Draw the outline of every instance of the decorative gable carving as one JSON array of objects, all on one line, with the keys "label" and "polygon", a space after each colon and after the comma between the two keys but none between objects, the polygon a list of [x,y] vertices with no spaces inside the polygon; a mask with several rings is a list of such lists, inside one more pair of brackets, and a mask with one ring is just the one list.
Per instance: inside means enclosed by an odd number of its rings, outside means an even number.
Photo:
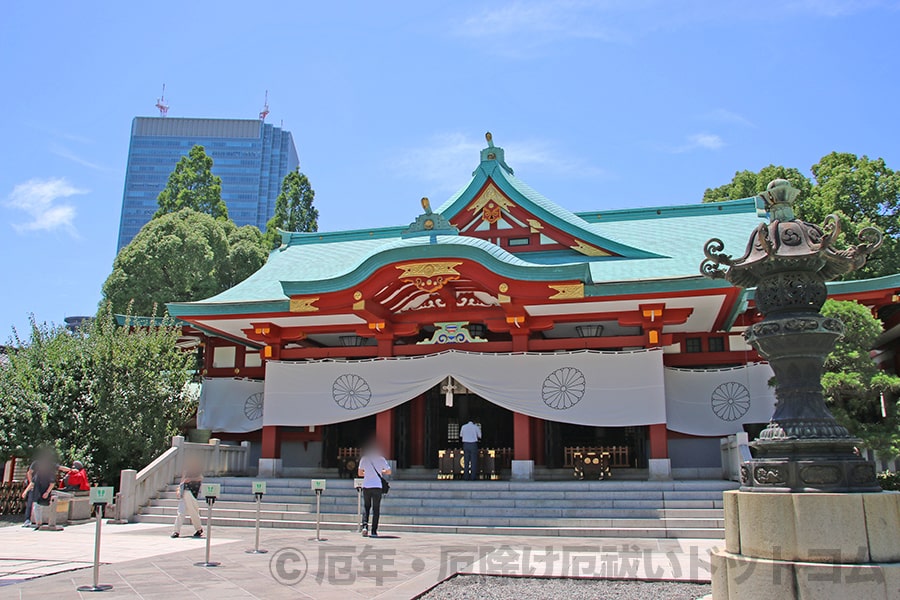
[{"label": "decorative gable carving", "polygon": [[466,207],[450,220],[459,229],[460,234],[487,240],[514,254],[539,251],[573,250],[585,256],[594,257],[616,256],[616,254],[580,239],[547,223],[531,212],[515,202],[498,187],[493,180],[489,179],[483,188]]}]

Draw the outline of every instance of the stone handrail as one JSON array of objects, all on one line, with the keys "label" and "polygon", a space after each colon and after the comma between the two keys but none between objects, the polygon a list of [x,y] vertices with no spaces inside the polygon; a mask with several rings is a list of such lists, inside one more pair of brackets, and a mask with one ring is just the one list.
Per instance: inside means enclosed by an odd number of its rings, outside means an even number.
[{"label": "stone handrail", "polygon": [[740,482],[740,467],[742,463],[751,459],[748,434],[744,432],[740,432],[720,439],[720,447],[723,479]]},{"label": "stone handrail", "polygon": [[239,475],[248,473],[250,442],[242,442],[240,446],[222,445],[218,439],[213,438],[206,444],[186,442],[182,436],[173,436],[172,446],[139,472],[131,469],[121,471],[119,488],[121,507],[118,513],[120,519],[132,520],[142,506],[146,505],[152,498],[171,484],[180,476],[185,459],[198,459],[203,468],[204,475],[218,476],[223,475]]}]

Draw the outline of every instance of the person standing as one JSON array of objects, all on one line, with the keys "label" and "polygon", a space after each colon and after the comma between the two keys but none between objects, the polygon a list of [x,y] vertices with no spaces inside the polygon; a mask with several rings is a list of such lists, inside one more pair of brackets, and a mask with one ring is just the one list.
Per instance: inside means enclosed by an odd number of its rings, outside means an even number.
[{"label": "person standing", "polygon": [[481,427],[474,423],[471,418],[460,430],[460,437],[463,445],[464,459],[464,480],[478,480],[478,461],[479,443],[482,436]]},{"label": "person standing", "polygon": [[34,481],[33,481],[36,469],[36,462],[32,462],[29,466],[26,472],[25,479],[26,486],[22,495],[25,501],[25,521],[22,527],[31,527],[33,523],[31,519],[34,501],[34,496],[33,492],[34,486]]},{"label": "person standing", "polygon": [[[377,444],[373,442],[365,447],[358,468],[358,476],[364,479],[363,484],[364,510],[361,526],[362,537],[378,537],[378,528],[380,517],[380,509],[385,483],[384,476],[392,474],[390,465],[381,453]],[[368,526],[370,510],[372,514],[372,528],[370,534]]]},{"label": "person standing", "polygon": [[43,459],[36,462],[32,482],[33,486],[32,491],[33,504],[31,521],[37,531],[43,523],[44,513],[44,508],[50,506],[51,494],[56,485],[56,476],[57,470],[55,461],[51,459]]},{"label": "person standing", "polygon": [[203,535],[203,530],[197,498],[199,494],[203,477],[202,473],[203,469],[199,461],[194,458],[186,462],[178,490],[179,502],[172,538],[179,538],[185,514],[187,514],[195,531],[192,537],[200,539]]}]

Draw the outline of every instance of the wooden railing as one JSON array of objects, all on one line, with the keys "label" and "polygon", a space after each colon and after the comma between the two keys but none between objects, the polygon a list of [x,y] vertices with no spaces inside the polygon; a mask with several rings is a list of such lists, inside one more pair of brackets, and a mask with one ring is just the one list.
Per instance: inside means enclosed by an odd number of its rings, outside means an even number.
[{"label": "wooden railing", "polygon": [[599,454],[604,453],[608,453],[610,457],[610,467],[615,468],[630,468],[634,466],[631,463],[630,450],[630,446],[598,446],[594,447],[564,447],[564,467],[569,468],[574,468],[575,464],[575,454],[579,453],[583,455],[591,452]]}]

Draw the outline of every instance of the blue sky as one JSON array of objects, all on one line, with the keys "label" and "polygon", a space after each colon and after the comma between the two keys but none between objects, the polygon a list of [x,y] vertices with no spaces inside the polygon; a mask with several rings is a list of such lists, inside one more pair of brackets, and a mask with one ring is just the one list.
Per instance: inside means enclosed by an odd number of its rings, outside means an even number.
[{"label": "blue sky", "polygon": [[154,104],[164,82],[171,116],[256,117],[268,89],[271,111],[268,120],[292,131],[304,170],[316,190],[322,230],[395,225],[414,220],[423,194],[438,205],[468,180],[489,129],[519,177],[571,211],[698,202],[705,188],[728,182],[736,170],[780,163],[805,170],[832,149],[885,158],[891,168],[900,168],[900,122],[897,117],[900,5],[897,1],[838,0],[709,2],[652,0],[564,1],[551,2],[244,3],[18,2],[5,5],[0,23],[0,132],[0,249],[3,289],[0,293],[0,339],[34,313],[39,320],[60,321],[67,315],[93,314],[114,258],[131,119],[138,115],[156,115]]}]

